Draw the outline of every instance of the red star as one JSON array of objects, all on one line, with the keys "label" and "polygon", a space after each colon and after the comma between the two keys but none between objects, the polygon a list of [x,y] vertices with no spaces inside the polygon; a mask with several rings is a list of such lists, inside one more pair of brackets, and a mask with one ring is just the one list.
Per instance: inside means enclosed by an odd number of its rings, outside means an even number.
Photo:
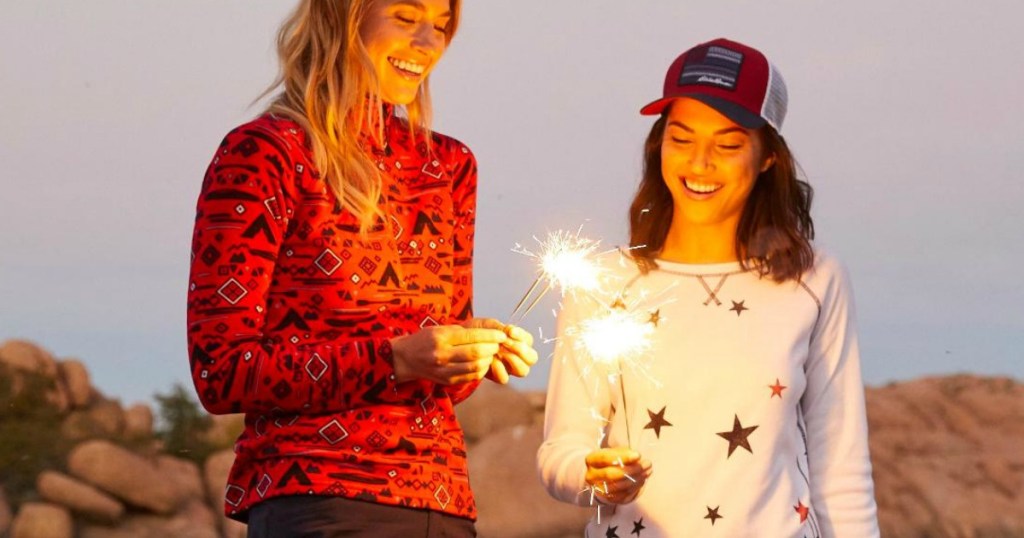
[{"label": "red star", "polygon": [[794,506],[795,511],[799,514],[801,523],[805,522],[809,515],[809,508],[803,505],[802,501],[798,500],[798,505]]},{"label": "red star", "polygon": [[772,390],[772,394],[770,397],[778,396],[782,399],[782,391],[789,387],[781,385],[778,378],[776,378],[775,384],[767,386]]}]

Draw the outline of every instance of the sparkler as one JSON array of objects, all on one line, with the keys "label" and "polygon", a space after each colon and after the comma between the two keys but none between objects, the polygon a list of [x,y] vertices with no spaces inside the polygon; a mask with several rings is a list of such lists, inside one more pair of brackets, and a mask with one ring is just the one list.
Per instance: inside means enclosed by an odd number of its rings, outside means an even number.
[{"label": "sparkler", "polygon": [[532,252],[518,243],[512,251],[537,259],[539,267],[539,273],[527,291],[520,300],[511,314],[510,319],[523,319],[552,287],[559,287],[563,295],[568,292],[573,293],[577,291],[589,292],[599,289],[600,283],[601,271],[594,259],[601,242],[581,236],[582,226],[574,233],[561,230],[547,234],[546,240],[534,239],[540,246],[539,252]]}]

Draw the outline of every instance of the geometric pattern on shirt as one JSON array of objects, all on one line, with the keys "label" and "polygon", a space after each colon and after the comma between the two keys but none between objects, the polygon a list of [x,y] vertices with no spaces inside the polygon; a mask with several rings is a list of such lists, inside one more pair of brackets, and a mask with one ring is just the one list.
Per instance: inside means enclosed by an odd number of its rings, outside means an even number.
[{"label": "geometric pattern on shirt", "polygon": [[729,442],[728,453],[727,458],[731,457],[736,448],[741,447],[745,448],[748,452],[753,453],[753,452],[748,440],[748,436],[759,427],[757,425],[745,428],[742,425],[737,415],[734,415],[734,421],[733,430],[726,432],[720,432],[716,434]]}]

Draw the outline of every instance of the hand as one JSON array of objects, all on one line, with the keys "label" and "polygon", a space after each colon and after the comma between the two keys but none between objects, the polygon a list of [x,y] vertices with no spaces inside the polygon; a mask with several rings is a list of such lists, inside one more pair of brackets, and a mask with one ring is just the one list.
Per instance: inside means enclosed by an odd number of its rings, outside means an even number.
[{"label": "hand", "polygon": [[424,379],[445,385],[464,383],[481,379],[488,371],[500,349],[500,345],[509,338],[502,330],[479,327],[468,328],[460,325],[443,325],[424,328],[413,334],[392,338],[393,360],[396,381],[400,383],[416,379]]},{"label": "hand", "polygon": [[503,323],[495,319],[489,318],[475,318],[465,322],[464,326],[496,329],[501,331],[509,338],[501,344],[500,350],[491,364],[487,377],[500,384],[506,384],[509,380],[509,374],[519,377],[525,377],[538,359],[537,353],[533,346],[533,337],[529,332],[517,326]]},{"label": "hand", "polygon": [[586,482],[596,493],[595,498],[605,504],[626,504],[635,500],[640,493],[646,481],[652,475],[652,463],[633,450],[626,447],[597,449],[586,456],[587,471]]}]

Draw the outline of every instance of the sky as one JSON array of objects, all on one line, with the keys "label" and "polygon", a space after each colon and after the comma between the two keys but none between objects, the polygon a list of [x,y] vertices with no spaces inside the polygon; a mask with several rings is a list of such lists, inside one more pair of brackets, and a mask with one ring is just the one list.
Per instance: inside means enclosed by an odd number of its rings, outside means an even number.
[{"label": "sky", "polygon": [[[639,107],[660,96],[665,69],[680,52],[701,41],[724,36],[755,46],[767,54],[789,83],[790,107],[782,132],[816,191],[813,210],[819,244],[845,262],[855,283],[864,379],[869,385],[963,372],[1024,378],[1024,289],[1019,276],[1024,261],[1023,128],[1024,36],[1019,30],[1024,5],[1015,0],[979,2],[866,0],[838,3],[803,0],[760,1],[465,0],[461,30],[432,77],[436,129],[468,143],[480,163],[475,271],[477,315],[506,318],[534,277],[534,265],[511,248],[553,230],[576,229],[610,247],[627,241],[626,212],[640,173],[640,148],[653,120],[638,114]],[[0,0],[0,339],[29,338],[59,357],[82,360],[100,391],[129,403],[148,400],[178,383],[190,386],[185,339],[185,296],[195,203],[204,171],[224,133],[260,113],[257,98],[278,72],[272,41],[293,0],[89,0]],[[523,323],[536,333],[553,336],[555,299],[549,297]],[[544,389],[550,359],[543,358],[519,389]]]}]

